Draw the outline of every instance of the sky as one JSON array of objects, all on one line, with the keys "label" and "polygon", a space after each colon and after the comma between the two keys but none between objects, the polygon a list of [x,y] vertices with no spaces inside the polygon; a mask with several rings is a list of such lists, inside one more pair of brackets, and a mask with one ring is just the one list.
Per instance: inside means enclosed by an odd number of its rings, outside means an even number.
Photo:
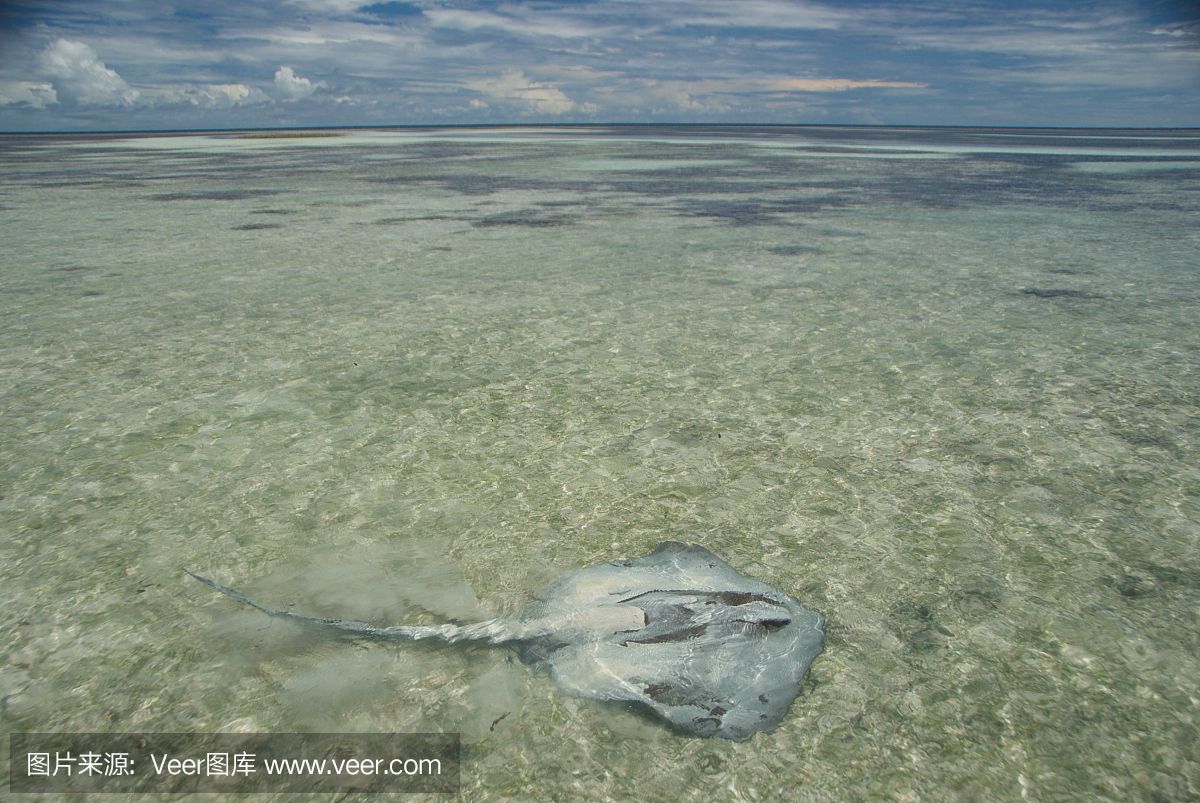
[{"label": "sky", "polygon": [[767,0],[261,0],[0,0],[0,131],[138,130],[454,124],[679,123],[752,123],[1029,126],[1200,126],[1200,0],[1044,0],[938,0],[918,2]]}]

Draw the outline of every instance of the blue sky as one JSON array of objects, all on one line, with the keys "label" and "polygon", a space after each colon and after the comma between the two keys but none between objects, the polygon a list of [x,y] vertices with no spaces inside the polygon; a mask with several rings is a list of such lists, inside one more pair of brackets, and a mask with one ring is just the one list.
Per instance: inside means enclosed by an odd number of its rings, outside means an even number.
[{"label": "blue sky", "polygon": [[85,130],[472,123],[719,122],[983,125],[1200,126],[1200,2],[1181,0],[1126,2],[967,0],[940,2],[799,2],[791,0],[518,0],[363,2],[359,0],[152,0],[7,0],[0,5],[0,130]]}]

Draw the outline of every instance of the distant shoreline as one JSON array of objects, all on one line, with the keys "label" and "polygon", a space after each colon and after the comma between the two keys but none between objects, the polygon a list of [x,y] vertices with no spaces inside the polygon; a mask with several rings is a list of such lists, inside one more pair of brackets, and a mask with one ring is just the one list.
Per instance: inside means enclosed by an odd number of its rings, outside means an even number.
[{"label": "distant shoreline", "polygon": [[81,137],[136,136],[236,135],[240,138],[289,138],[338,136],[340,132],[381,131],[546,129],[570,130],[671,128],[676,129],[828,129],[965,131],[1018,132],[1185,132],[1200,135],[1200,127],[1110,126],[974,126],[897,124],[893,125],[843,123],[806,124],[767,123],[656,123],[598,122],[588,123],[390,124],[386,125],[312,126],[253,128],[175,129],[139,129],[0,131],[0,137],[41,136],[77,136]]}]

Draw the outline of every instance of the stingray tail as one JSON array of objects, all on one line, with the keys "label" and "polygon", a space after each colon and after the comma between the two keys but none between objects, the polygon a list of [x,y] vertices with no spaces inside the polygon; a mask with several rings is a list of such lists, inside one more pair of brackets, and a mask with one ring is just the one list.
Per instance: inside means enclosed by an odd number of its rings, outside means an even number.
[{"label": "stingray tail", "polygon": [[255,602],[240,592],[185,569],[185,572],[193,578],[226,596],[252,607],[270,616],[288,618],[349,632],[363,637],[394,638],[417,640],[432,638],[451,643],[466,640],[479,640],[491,643],[500,643],[512,640],[516,637],[498,622],[488,621],[464,625],[451,624],[378,627],[363,622],[334,618],[317,617],[286,610],[269,608]]}]

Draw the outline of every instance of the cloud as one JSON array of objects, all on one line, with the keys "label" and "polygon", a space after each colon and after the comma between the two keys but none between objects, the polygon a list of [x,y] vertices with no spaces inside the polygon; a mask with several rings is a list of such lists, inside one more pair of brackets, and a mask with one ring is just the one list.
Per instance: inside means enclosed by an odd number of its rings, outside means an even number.
[{"label": "cloud", "polygon": [[25,105],[35,109],[43,109],[58,102],[57,94],[52,84],[45,82],[17,81],[0,82],[0,106],[12,105],[16,106]]},{"label": "cloud", "polygon": [[[0,127],[107,124],[129,110],[131,125],[266,123],[331,120],[364,123],[433,120],[591,119],[597,103],[608,120],[670,119],[750,122],[808,118],[790,111],[802,105],[805,115],[856,115],[867,108],[882,121],[1019,123],[1069,119],[1076,109],[1103,109],[1113,122],[1146,120],[1151,105],[1194,125],[1200,58],[1200,23],[1182,14],[1137,10],[1137,3],[1012,5],[1000,2],[895,4],[807,0],[272,0],[262,5],[213,0],[199,10],[180,12],[180,1],[72,0],[19,6],[55,6],[55,13],[17,15],[30,23],[0,43]],[[1079,99],[1070,112],[1060,111],[1069,92]],[[1100,120],[1089,111],[1080,120]]]},{"label": "cloud", "polygon": [[1160,36],[1166,36],[1174,38],[1193,37],[1200,37],[1200,22],[1184,22],[1158,26],[1150,31],[1151,35]]},{"label": "cloud", "polygon": [[324,85],[319,82],[315,83],[309,79],[296,74],[291,66],[282,66],[275,72],[274,83],[279,93],[285,101],[293,101],[300,100],[310,97],[319,88]]},{"label": "cloud", "polygon": [[354,11],[361,7],[373,4],[376,0],[286,0],[287,4],[300,6],[317,12],[332,13],[345,13]]},{"label": "cloud", "polygon": [[727,101],[703,91],[696,83],[685,81],[661,81],[653,79],[636,79],[607,85],[597,89],[610,106],[621,106],[643,110],[656,115],[667,114],[680,110],[691,112],[727,112],[731,107]]},{"label": "cloud", "polygon": [[929,87],[926,83],[836,78],[749,77],[728,79],[673,80],[637,79],[610,82],[597,90],[609,103],[644,110],[659,115],[679,111],[694,113],[726,113],[742,107],[757,107],[765,98],[782,100],[785,93],[833,93],[861,89],[921,89]]},{"label": "cloud", "polygon": [[508,6],[509,16],[487,11],[478,11],[459,9],[428,9],[423,14],[434,27],[470,31],[493,29],[524,37],[546,36],[563,39],[584,38],[598,35],[609,28],[596,26],[547,14],[521,13],[525,10],[515,6]]},{"label": "cloud", "polygon": [[854,21],[859,14],[853,11],[840,10],[816,4],[791,0],[741,0],[735,3],[724,0],[690,0],[686,4],[679,5],[674,24],[678,26],[700,26],[722,28],[804,29],[813,30],[834,29]]},{"label": "cloud", "polygon": [[997,54],[1007,56],[1037,56],[1061,58],[1083,54],[1096,54],[1112,49],[1115,43],[1109,42],[1089,31],[1032,29],[1005,25],[965,26],[955,29],[939,29],[908,31],[900,32],[899,38],[922,47],[946,51],[975,52]]},{"label": "cloud", "polygon": [[578,104],[559,89],[552,85],[530,80],[520,70],[513,70],[496,77],[483,78],[466,82],[465,86],[488,97],[491,101],[520,108],[525,112],[548,115],[560,115],[575,111],[590,113],[597,110],[593,104]]},{"label": "cloud", "polygon": [[37,69],[52,82],[16,81],[0,82],[0,106],[25,105],[34,109],[44,109],[59,102],[87,107],[154,108],[181,106],[208,109],[225,109],[271,102],[270,97],[263,91],[243,83],[183,84],[164,86],[146,86],[134,88],[115,70],[106,65],[91,46],[83,42],[59,38],[46,47],[37,57]]},{"label": "cloud", "polygon": [[108,68],[93,49],[85,43],[58,37],[38,57],[38,67],[43,74],[52,79],[57,98],[72,103],[87,106],[131,106],[138,100],[139,92],[128,84],[115,70]]},{"label": "cloud", "polygon": [[423,41],[419,34],[410,30],[393,28],[385,25],[339,20],[317,20],[306,20],[301,24],[289,22],[282,27],[250,28],[234,30],[218,33],[218,38],[260,40],[284,46],[306,48],[315,46],[372,44],[396,47],[410,47],[418,45]]},{"label": "cloud", "polygon": [[776,91],[799,92],[840,92],[863,88],[928,88],[928,83],[830,78],[822,79],[810,79],[790,78],[758,82],[761,88]]},{"label": "cloud", "polygon": [[142,98],[151,105],[184,105],[209,109],[225,109],[271,102],[270,98],[264,91],[239,83],[233,84],[218,84],[198,85],[143,91]]}]

